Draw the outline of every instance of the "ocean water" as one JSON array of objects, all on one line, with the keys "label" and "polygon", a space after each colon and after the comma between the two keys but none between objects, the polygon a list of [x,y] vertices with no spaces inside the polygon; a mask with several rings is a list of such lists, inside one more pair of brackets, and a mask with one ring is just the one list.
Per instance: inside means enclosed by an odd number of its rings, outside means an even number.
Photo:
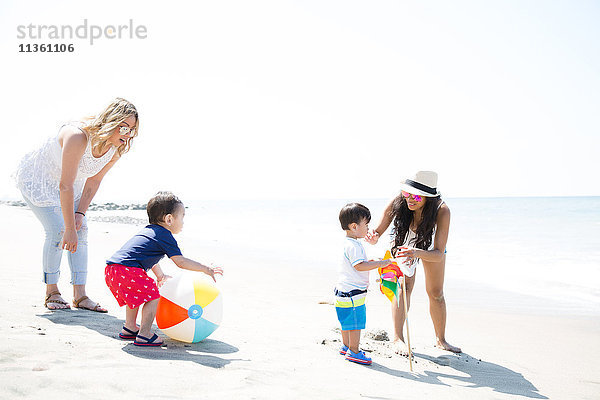
[{"label": "ocean water", "polygon": [[[500,289],[557,302],[563,299],[572,306],[594,313],[600,313],[600,197],[565,197],[529,198],[445,198],[452,212],[446,270],[446,281],[457,280],[476,282]],[[339,226],[338,215],[340,208],[350,201],[358,201],[370,208],[373,217],[370,227],[375,227],[389,199],[342,199],[338,200],[200,201],[187,201],[184,235],[185,241],[194,241],[262,259],[268,262],[292,263],[307,268],[337,268],[339,243],[344,234]],[[375,258],[383,256],[388,240],[382,238],[377,246],[365,245],[369,256]]]},{"label": "ocean water", "polygon": [[449,248],[452,252],[453,273],[462,278],[486,283],[506,290],[580,305],[582,309],[600,311],[600,197],[555,197],[547,198],[451,199],[447,200],[453,212]]}]

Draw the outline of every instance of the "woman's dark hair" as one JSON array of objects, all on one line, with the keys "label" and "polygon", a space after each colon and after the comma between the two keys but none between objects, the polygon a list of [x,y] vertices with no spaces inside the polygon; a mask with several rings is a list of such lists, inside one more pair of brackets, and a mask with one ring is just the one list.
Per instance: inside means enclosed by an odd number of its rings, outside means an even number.
[{"label": "woman's dark hair", "polygon": [[[422,214],[422,219],[416,230],[416,235],[415,242],[411,242],[409,245],[425,250],[429,248],[432,242],[433,232],[435,227],[441,196],[435,197],[427,197],[426,201],[423,207]],[[409,209],[405,198],[401,194],[393,200],[391,215],[393,219],[394,250],[403,245],[406,239],[409,229],[414,217],[414,212]]]},{"label": "woman's dark hair", "polygon": [[150,224],[158,224],[164,221],[165,216],[168,214],[174,214],[179,205],[183,206],[183,203],[173,193],[160,191],[148,201],[146,208]]},{"label": "woman's dark hair", "polygon": [[361,204],[357,203],[349,203],[343,207],[339,214],[339,218],[342,229],[347,230],[351,223],[360,223],[364,218],[370,223],[371,215],[369,209],[365,206]]}]

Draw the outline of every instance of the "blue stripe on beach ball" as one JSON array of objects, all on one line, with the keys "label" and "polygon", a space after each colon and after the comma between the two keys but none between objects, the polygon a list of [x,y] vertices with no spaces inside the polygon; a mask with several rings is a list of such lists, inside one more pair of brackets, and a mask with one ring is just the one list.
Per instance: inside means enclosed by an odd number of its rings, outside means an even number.
[{"label": "blue stripe on beach ball", "polygon": [[204,339],[214,332],[218,327],[218,325],[212,323],[204,319],[196,319],[195,324],[195,330],[193,342],[194,343],[198,342]]}]

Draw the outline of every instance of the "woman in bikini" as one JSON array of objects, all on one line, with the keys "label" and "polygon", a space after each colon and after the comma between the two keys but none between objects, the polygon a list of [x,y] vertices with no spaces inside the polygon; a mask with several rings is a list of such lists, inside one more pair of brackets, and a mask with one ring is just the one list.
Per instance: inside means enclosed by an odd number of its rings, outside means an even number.
[{"label": "woman in bikini", "polygon": [[[426,290],[429,298],[431,319],[432,319],[436,336],[436,347],[456,353],[460,353],[461,349],[448,343],[445,338],[446,306],[443,291],[446,255],[446,245],[449,233],[450,211],[448,207],[442,200],[437,188],[437,173],[430,171],[419,171],[410,179],[406,179],[401,185],[402,192],[388,204],[378,226],[364,238],[369,244],[376,244],[379,238],[393,222],[392,240],[392,250],[396,257],[405,258],[404,265],[415,267],[420,260],[424,268]],[[407,351],[403,334],[403,326],[406,317],[403,304],[392,301],[392,315],[394,327],[394,340],[397,344],[399,353],[406,355]],[[410,305],[410,297],[415,281],[415,274],[410,277],[406,273],[407,309]]]}]

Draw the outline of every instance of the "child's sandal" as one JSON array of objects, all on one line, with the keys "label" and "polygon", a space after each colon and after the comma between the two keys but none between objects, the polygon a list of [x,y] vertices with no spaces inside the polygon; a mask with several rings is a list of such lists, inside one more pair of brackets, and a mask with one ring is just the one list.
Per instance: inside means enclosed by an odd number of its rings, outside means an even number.
[{"label": "child's sandal", "polygon": [[119,336],[121,339],[128,340],[135,340],[138,332],[140,331],[132,331],[124,326],[123,325],[122,330],[128,333],[124,334],[121,332],[120,331]]},{"label": "child's sandal", "polygon": [[[163,345],[165,343],[163,342],[156,342],[156,340],[160,338],[157,334],[155,334],[150,338],[149,338],[138,335],[132,345],[139,346],[158,347]],[[140,342],[136,339],[138,339],[138,338],[146,341],[144,342]]]}]

